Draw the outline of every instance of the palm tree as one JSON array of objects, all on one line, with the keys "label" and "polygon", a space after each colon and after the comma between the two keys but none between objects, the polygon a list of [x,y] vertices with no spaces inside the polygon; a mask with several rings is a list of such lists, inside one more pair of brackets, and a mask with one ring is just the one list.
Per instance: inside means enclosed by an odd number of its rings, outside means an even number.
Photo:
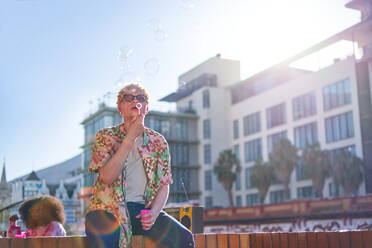
[{"label": "palm tree", "polygon": [[298,149],[293,145],[291,143],[288,139],[282,137],[275,146],[273,152],[269,156],[270,162],[273,166],[281,182],[284,184],[286,199],[290,199],[289,185],[291,174],[297,163],[298,157],[297,153]]},{"label": "palm tree", "polygon": [[338,195],[339,186],[342,186],[345,195],[350,195],[358,192],[358,189],[363,180],[363,170],[364,164],[362,160],[356,156],[351,154],[348,152],[340,152],[333,157],[333,162],[331,168],[331,175],[336,188],[336,194]]},{"label": "palm tree", "polygon": [[260,199],[260,203],[263,204],[267,193],[270,186],[274,181],[275,179],[275,175],[273,167],[271,163],[267,162],[264,163],[261,158],[258,158],[251,170],[250,180],[253,187],[257,188],[259,192]]},{"label": "palm tree", "polygon": [[217,177],[217,180],[222,184],[224,188],[228,193],[230,206],[234,205],[233,201],[232,192],[232,188],[233,184],[237,177],[237,176],[240,172],[241,168],[238,160],[235,155],[230,148],[221,152],[217,161],[214,165],[214,166],[213,170]]},{"label": "palm tree", "polygon": [[326,150],[321,150],[319,145],[317,143],[306,147],[303,152],[301,157],[301,161],[304,167],[304,174],[305,178],[310,178],[312,181],[312,183],[317,192],[319,197],[323,199],[323,190],[326,178],[329,176],[330,166],[330,153]]}]

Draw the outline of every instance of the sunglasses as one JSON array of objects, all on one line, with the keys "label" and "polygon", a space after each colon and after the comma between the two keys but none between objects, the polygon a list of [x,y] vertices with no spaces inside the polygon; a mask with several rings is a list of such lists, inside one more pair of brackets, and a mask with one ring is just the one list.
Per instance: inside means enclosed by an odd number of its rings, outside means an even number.
[{"label": "sunglasses", "polygon": [[122,98],[123,99],[128,102],[132,102],[135,99],[137,99],[138,102],[144,102],[148,99],[147,98],[146,96],[142,94],[138,95],[126,94],[124,94]]}]

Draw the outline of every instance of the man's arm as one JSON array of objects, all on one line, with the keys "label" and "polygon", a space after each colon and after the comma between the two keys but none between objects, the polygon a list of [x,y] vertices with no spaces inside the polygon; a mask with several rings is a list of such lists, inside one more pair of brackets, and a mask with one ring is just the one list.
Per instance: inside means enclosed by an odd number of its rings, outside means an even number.
[{"label": "man's arm", "polygon": [[141,219],[143,229],[146,230],[150,230],[150,229],[156,220],[160,212],[164,207],[167,201],[169,193],[169,185],[162,185],[159,190],[155,198],[153,203],[149,214],[143,215],[144,218],[141,218],[141,214],[136,217]]}]

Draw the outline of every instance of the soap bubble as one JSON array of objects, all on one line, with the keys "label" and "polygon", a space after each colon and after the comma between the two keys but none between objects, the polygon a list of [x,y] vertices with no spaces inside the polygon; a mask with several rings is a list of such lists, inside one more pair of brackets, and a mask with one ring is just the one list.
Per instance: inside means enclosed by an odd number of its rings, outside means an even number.
[{"label": "soap bubble", "polygon": [[159,64],[158,59],[154,58],[151,58],[147,60],[144,65],[145,73],[148,75],[152,76],[157,74],[159,70]]}]

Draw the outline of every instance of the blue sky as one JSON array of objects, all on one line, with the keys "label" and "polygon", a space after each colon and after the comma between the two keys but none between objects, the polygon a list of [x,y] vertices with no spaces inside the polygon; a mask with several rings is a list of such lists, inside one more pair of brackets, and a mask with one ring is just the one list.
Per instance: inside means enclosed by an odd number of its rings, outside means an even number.
[{"label": "blue sky", "polygon": [[118,78],[123,74],[117,56],[119,49],[124,48],[131,52],[126,60],[130,66],[124,67],[126,78],[140,77],[142,84],[149,90],[152,100],[150,109],[169,110],[168,105],[156,101],[177,88],[177,78],[181,74],[218,53],[224,58],[240,60],[242,79],[297,53],[322,40],[358,22],[360,18],[360,12],[343,7],[349,0],[284,0],[280,1],[238,0],[114,0],[108,1],[88,0],[1,0],[0,8],[0,156],[5,157],[8,180],[63,161],[81,152],[80,147],[83,143],[83,128],[80,124],[105,93],[116,88]]}]

